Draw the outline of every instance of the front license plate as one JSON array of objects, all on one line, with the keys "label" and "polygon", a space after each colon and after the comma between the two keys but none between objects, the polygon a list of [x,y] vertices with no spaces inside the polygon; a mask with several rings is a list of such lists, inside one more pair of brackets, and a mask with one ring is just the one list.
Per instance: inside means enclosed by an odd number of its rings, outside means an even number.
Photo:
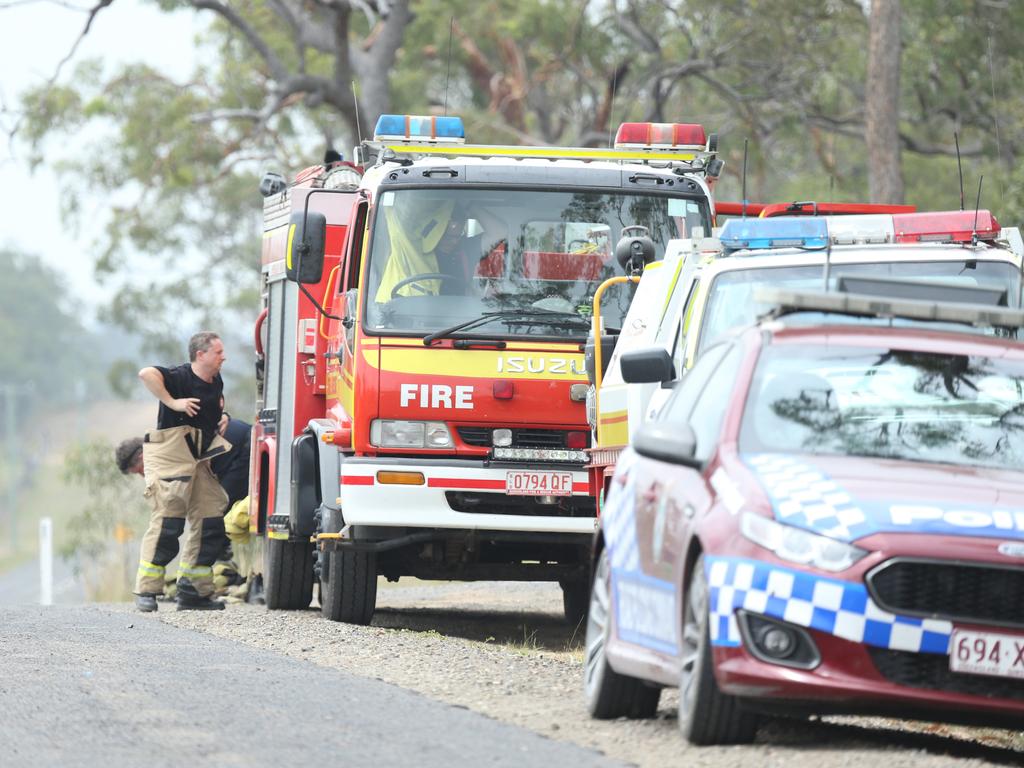
[{"label": "front license plate", "polygon": [[506,475],[506,491],[507,495],[566,496],[572,495],[572,474],[567,472],[508,471]]},{"label": "front license plate", "polygon": [[950,670],[957,672],[1024,679],[1024,636],[962,630],[954,630],[951,641]]}]

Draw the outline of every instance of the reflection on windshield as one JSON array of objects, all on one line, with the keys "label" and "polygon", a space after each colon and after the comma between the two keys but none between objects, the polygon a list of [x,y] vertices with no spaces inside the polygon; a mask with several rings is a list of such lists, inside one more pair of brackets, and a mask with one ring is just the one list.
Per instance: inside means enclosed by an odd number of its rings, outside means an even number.
[{"label": "reflection on windshield", "polygon": [[[710,232],[704,201],[611,191],[602,192],[448,188],[392,190],[380,193],[372,235],[367,288],[366,329],[426,334],[463,323],[488,313],[535,309],[537,317],[498,319],[478,328],[481,335],[536,335],[580,337],[585,334],[585,324],[564,321],[567,314],[590,318],[593,294],[604,279],[622,273],[614,257],[614,248],[625,226],[646,226],[661,259],[667,240],[688,235],[696,226]],[[601,305],[607,328],[619,328],[632,294],[622,289]]]},{"label": "reflection on windshield", "polygon": [[[718,275],[710,289],[701,329],[698,352],[730,329],[750,324],[772,307],[754,301],[754,292],[758,286],[773,286],[794,289],[822,290],[823,267],[819,264],[794,267],[758,268],[728,271]],[[829,289],[835,289],[837,279],[844,275],[869,277],[935,281],[954,285],[1006,289],[1010,297],[1018,295],[1020,275],[1018,268],[1007,262],[971,260],[965,261],[872,263],[868,264],[831,264]],[[842,322],[868,324],[870,319],[846,317]],[[834,315],[829,320],[839,322]]]},{"label": "reflection on windshield", "polygon": [[741,435],[741,449],[746,452],[789,452],[867,456],[942,463],[1024,469],[1024,363],[985,357],[881,349],[823,346],[776,346],[764,350],[747,403]]}]

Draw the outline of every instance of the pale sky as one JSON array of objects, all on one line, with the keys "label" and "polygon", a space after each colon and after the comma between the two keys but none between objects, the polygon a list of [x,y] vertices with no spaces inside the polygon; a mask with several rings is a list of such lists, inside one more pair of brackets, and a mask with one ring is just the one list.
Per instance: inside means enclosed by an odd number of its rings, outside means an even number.
[{"label": "pale sky", "polygon": [[[38,255],[66,275],[69,291],[90,311],[108,301],[113,289],[98,285],[93,277],[90,250],[97,228],[86,227],[75,237],[60,220],[58,179],[43,167],[31,174],[27,166],[27,148],[10,144],[5,130],[0,137],[0,245],[18,246]],[[146,62],[179,79],[185,79],[195,66],[194,36],[206,26],[203,17],[189,12],[163,13],[141,0],[118,0],[98,14],[87,37],[81,42],[73,59],[64,66],[59,82],[67,83],[77,61],[100,57],[110,66],[123,62]],[[20,91],[47,81],[80,34],[88,16],[55,3],[43,1],[0,8],[0,98],[8,109],[16,106]],[[91,0],[70,0],[84,5]]]}]

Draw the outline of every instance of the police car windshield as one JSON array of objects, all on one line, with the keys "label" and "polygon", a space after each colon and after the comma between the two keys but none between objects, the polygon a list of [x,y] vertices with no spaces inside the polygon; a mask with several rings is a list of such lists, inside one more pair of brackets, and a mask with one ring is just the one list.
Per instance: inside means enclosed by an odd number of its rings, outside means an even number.
[{"label": "police car windshield", "polygon": [[[367,264],[365,331],[405,333],[423,336],[484,316],[508,316],[517,310],[537,313],[530,321],[480,326],[472,335],[570,337],[585,337],[586,324],[566,321],[566,316],[590,317],[593,295],[603,279],[623,273],[614,257],[614,249],[624,227],[639,225],[647,228],[659,259],[669,239],[682,237],[699,227],[710,232],[706,201],[614,189],[577,191],[464,187],[383,190],[378,197]],[[601,305],[607,327],[619,327],[629,303],[629,293],[622,290]],[[543,323],[544,316],[557,322]]]},{"label": "police car windshield", "polygon": [[989,357],[835,345],[774,345],[763,350],[747,401],[740,436],[740,449],[746,453],[777,452],[862,456],[1024,470],[1024,362]]},{"label": "police car windshield", "polygon": [[[709,291],[698,342],[698,352],[732,328],[750,324],[772,307],[754,300],[755,287],[768,285],[796,289],[821,290],[823,268],[821,264],[799,266],[739,269],[723,272],[716,277]],[[835,288],[838,278],[843,275],[943,282],[953,285],[1006,289],[1011,297],[1019,295],[1020,270],[1010,263],[999,261],[965,260],[960,261],[908,261],[853,264],[832,264],[830,271],[830,288]],[[891,324],[872,318],[845,317],[840,322],[863,324]],[[904,321],[890,323],[898,325]]]}]

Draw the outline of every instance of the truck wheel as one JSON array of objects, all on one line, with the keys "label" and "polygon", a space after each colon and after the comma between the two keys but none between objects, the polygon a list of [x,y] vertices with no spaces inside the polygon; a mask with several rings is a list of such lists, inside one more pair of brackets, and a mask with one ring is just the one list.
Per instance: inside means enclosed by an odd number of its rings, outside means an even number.
[{"label": "truck wheel", "polygon": [[327,553],[327,564],[321,584],[321,606],[323,615],[333,621],[363,625],[370,624],[375,608],[377,585],[376,556],[375,552],[364,552],[348,550],[334,550]]},{"label": "truck wheel", "polygon": [[308,542],[267,538],[265,550],[264,585],[267,608],[273,610],[294,610],[307,608],[311,604],[313,589],[313,546]]},{"label": "truck wheel", "polygon": [[685,599],[683,622],[682,667],[679,696],[678,723],[683,734],[691,743],[699,745],[751,743],[755,737],[758,723],[756,715],[743,709],[739,699],[721,692],[714,677],[709,629],[708,591],[702,554],[697,560]]},{"label": "truck wheel", "polygon": [[631,718],[650,718],[656,713],[661,691],[658,687],[648,685],[640,680],[614,671],[607,662],[606,649],[611,630],[611,570],[606,548],[601,553],[594,577],[587,619],[585,646],[584,689],[587,706],[592,717],[599,719],[611,719],[624,716]]},{"label": "truck wheel", "polygon": [[586,619],[588,606],[590,599],[590,585],[583,580],[560,581],[563,597],[563,606],[565,619],[568,624],[575,628],[579,628],[582,622]]}]

